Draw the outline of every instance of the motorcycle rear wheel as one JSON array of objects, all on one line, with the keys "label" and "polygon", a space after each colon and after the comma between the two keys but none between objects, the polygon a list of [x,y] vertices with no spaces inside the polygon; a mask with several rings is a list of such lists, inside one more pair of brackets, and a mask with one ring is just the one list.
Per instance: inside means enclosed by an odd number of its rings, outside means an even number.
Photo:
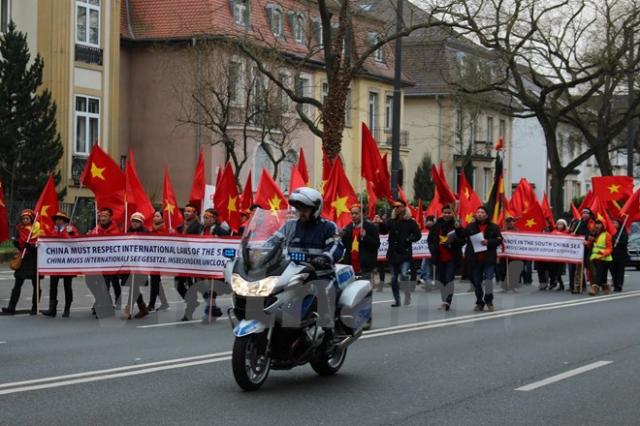
[{"label": "motorcycle rear wheel", "polygon": [[344,363],[346,358],[347,350],[346,348],[338,350],[335,350],[328,354],[321,356],[314,360],[310,362],[311,366],[316,373],[321,376],[328,376],[336,374],[340,369]]},{"label": "motorcycle rear wheel", "polygon": [[242,337],[235,338],[232,354],[232,368],[234,377],[238,385],[243,389],[247,391],[253,391],[258,390],[267,379],[270,369],[270,360],[266,353],[266,339],[263,334],[254,334]]}]

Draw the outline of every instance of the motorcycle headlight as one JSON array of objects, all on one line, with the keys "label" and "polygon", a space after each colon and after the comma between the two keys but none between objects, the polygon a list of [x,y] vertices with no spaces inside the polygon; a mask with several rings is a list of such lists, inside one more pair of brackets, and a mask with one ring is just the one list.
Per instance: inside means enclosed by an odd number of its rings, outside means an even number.
[{"label": "motorcycle headlight", "polygon": [[275,276],[252,282],[247,281],[237,274],[232,274],[231,284],[232,288],[235,293],[241,296],[265,297],[270,295],[278,282],[279,277]]}]

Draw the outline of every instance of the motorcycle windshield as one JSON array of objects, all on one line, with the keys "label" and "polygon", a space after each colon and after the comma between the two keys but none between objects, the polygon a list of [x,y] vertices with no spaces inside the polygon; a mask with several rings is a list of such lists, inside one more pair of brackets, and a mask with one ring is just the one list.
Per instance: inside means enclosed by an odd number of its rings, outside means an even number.
[{"label": "motorcycle windshield", "polygon": [[265,273],[274,266],[282,263],[284,259],[284,252],[286,248],[286,238],[283,238],[281,231],[287,221],[298,219],[294,211],[284,210],[270,210],[256,209],[245,228],[242,240],[242,259],[245,272],[260,272]]}]

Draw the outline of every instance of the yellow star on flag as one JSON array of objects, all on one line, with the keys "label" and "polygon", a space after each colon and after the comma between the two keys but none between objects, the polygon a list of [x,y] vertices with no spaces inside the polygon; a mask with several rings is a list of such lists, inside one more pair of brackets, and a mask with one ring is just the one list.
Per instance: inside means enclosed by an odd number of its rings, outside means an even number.
[{"label": "yellow star on flag", "polygon": [[48,205],[43,205],[40,210],[40,216],[47,217],[49,217],[48,216],[47,212],[50,206]]},{"label": "yellow star on flag", "polygon": [[331,204],[331,208],[332,206],[336,211],[336,216],[339,216],[344,213],[350,211],[347,207],[347,201],[348,197],[346,196],[344,197],[339,197],[334,200]]},{"label": "yellow star on flag", "polygon": [[599,213],[598,212],[596,219],[600,221],[604,221],[604,217]]},{"label": "yellow star on flag", "polygon": [[228,198],[228,202],[227,209],[229,213],[231,212],[238,211],[236,206],[238,197],[237,196],[235,197],[230,197]]},{"label": "yellow star on flag", "polygon": [[473,220],[473,213],[468,213],[465,217],[466,224],[467,223],[471,223]]},{"label": "yellow star on flag", "polygon": [[165,206],[164,210],[168,212],[171,216],[173,214],[175,207],[174,205],[169,202],[169,200],[165,200]]},{"label": "yellow star on flag", "polygon": [[95,163],[93,162],[92,161],[91,168],[91,174],[92,178],[98,178],[104,180],[106,180],[104,176],[103,177],[103,173],[106,168],[106,167],[101,168],[97,167]]},{"label": "yellow star on flag", "polygon": [[612,184],[612,185],[608,187],[609,190],[611,194],[615,193],[619,193],[619,188],[620,190],[621,185]]},{"label": "yellow star on flag", "polygon": [[269,209],[272,211],[276,211],[280,209],[281,199],[276,195],[275,194],[273,198],[268,200],[269,205]]},{"label": "yellow star on flag", "polygon": [[442,245],[446,244],[448,240],[448,237],[445,235],[440,235],[439,238],[439,243]]},{"label": "yellow star on flag", "polygon": [[535,225],[536,225],[535,219],[528,219],[525,224],[525,225],[527,228],[531,228]]},{"label": "yellow star on flag", "polygon": [[352,243],[352,247],[351,248],[353,252],[359,252],[359,242],[357,238],[354,238]]},{"label": "yellow star on flag", "polygon": [[465,188],[464,195],[467,200],[471,199],[470,198],[470,193],[468,188]]}]

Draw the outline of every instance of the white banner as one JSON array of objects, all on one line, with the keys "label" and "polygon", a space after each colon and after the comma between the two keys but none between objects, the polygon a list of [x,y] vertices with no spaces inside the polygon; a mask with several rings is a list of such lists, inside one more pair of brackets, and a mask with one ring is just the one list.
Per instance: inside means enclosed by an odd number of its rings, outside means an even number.
[{"label": "white banner", "polygon": [[223,249],[232,248],[238,250],[239,239],[230,239],[192,236],[148,235],[121,235],[119,236],[90,236],[67,239],[41,238],[38,242],[38,270],[41,275],[56,275],[118,273],[132,272],[171,275],[182,275],[206,277],[221,277],[228,259],[223,256]]},{"label": "white banner", "polygon": [[[427,240],[428,236],[428,232],[423,232],[420,240],[412,244],[412,248],[413,258],[419,259],[431,257],[428,246]],[[378,260],[385,260],[388,247],[388,235],[380,235],[380,246],[378,250]]]},{"label": "white banner", "polygon": [[533,233],[511,232],[506,231],[502,233],[504,241],[504,252],[500,254],[501,256],[515,259],[570,263],[582,263],[584,252],[584,236],[559,235],[547,233]]}]

